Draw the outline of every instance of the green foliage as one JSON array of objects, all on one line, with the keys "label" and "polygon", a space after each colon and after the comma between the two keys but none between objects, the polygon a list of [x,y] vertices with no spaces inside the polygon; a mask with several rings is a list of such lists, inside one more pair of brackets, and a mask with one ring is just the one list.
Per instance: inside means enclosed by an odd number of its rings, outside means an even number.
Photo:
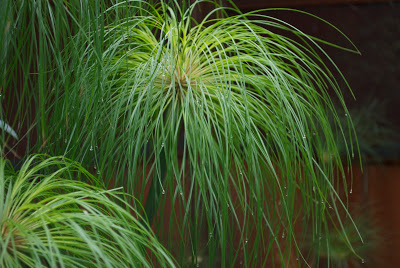
[{"label": "green foliage", "polygon": [[[117,190],[104,190],[96,179],[79,165],[63,158],[50,158],[35,156],[28,159],[22,166],[20,170],[16,172],[1,158],[0,163],[0,267],[130,267],[134,266],[153,267],[157,262],[161,267],[174,266],[170,257],[154,237],[148,226],[139,223],[139,212],[124,201],[124,196]],[[91,185],[78,181],[77,178],[91,182]],[[117,205],[115,201],[122,204],[127,208]]]},{"label": "green foliage", "polygon": [[[6,133],[6,134],[11,135],[14,139],[18,139],[18,137],[16,133],[8,124],[1,120],[0,121],[0,129]],[[3,132],[2,134],[4,134]]]},{"label": "green foliage", "polygon": [[[381,266],[381,261],[377,253],[381,245],[385,243],[385,236],[382,229],[378,228],[377,222],[369,215],[371,211],[364,210],[363,212],[358,211],[355,213],[354,220],[358,229],[356,229],[354,223],[347,219],[343,222],[344,230],[343,230],[333,223],[329,224],[328,232],[321,236],[319,240],[312,242],[311,237],[306,238],[306,242],[301,245],[305,251],[308,250],[312,253],[312,257],[315,263],[322,260],[323,265],[327,266],[329,261],[333,267],[341,268],[350,267],[377,267]],[[359,255],[362,256],[362,260],[360,261],[357,255],[350,251],[349,252],[348,238],[352,246]],[[361,241],[357,231],[361,232],[364,242]]]},{"label": "green foliage", "polygon": [[[400,136],[399,131],[387,118],[387,115],[385,109],[385,103],[371,97],[364,101],[357,106],[349,110],[353,120],[354,128],[356,131],[361,160],[364,162],[381,162],[385,160],[389,160],[397,157],[398,145]],[[337,144],[339,152],[343,155],[346,155],[346,146],[341,139],[337,139]],[[345,122],[347,114],[340,117],[341,122]],[[348,133],[348,129],[346,125],[345,126],[345,133]]]},{"label": "green foliage", "polygon": [[[27,151],[61,155],[77,161],[99,175],[107,187],[121,186],[145,205],[145,210],[159,237],[181,265],[203,265],[229,267],[242,262],[248,267],[272,265],[288,266],[296,254],[302,260],[296,226],[310,225],[315,239],[327,230],[329,219],[326,212],[329,203],[336,211],[345,204],[337,197],[334,185],[345,182],[344,173],[333,130],[338,128],[341,138],[345,136],[336,111],[327,90],[334,92],[347,113],[334,73],[342,76],[321,45],[334,45],[309,35],[286,23],[268,15],[268,11],[243,14],[235,9],[218,7],[198,23],[191,17],[196,4],[182,7],[177,1],[95,1],[93,5],[85,1],[20,1],[21,6],[6,0],[4,25],[9,25],[2,38],[1,64],[6,66],[1,87],[5,94],[5,114],[18,133],[26,133]],[[346,120],[351,145],[354,138],[350,116]],[[348,162],[355,148],[346,145],[346,155]],[[327,23],[317,17],[316,22]]]}]

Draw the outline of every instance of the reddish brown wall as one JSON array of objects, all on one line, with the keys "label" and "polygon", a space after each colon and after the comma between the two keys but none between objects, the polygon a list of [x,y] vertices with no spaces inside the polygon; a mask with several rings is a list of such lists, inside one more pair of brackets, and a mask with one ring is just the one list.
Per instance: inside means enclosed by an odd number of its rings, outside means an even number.
[{"label": "reddish brown wall", "polygon": [[364,167],[364,171],[362,174],[358,166],[353,168],[354,174],[353,193],[350,197],[350,202],[353,203],[353,207],[363,207],[368,209],[365,212],[370,214],[372,220],[377,226],[382,239],[372,257],[375,262],[371,267],[400,267],[400,176],[400,165],[372,165]]}]

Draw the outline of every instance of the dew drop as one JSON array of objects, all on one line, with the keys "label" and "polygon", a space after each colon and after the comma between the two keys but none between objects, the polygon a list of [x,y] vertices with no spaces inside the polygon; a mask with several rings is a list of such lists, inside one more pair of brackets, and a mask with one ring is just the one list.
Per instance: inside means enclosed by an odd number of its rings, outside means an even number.
[{"label": "dew drop", "polygon": [[242,171],[240,171],[240,175],[243,175]]},{"label": "dew drop", "polygon": [[96,165],[94,165],[94,169],[97,169]]},{"label": "dew drop", "polygon": [[347,113],[345,113],[346,118],[347,117]]},{"label": "dew drop", "polygon": [[213,235],[210,231],[209,236],[211,239],[213,236]]},{"label": "dew drop", "polygon": [[91,144],[90,149],[90,151],[93,151],[93,146]]},{"label": "dew drop", "polygon": [[353,190],[351,188],[349,193],[352,194]]},{"label": "dew drop", "polygon": [[303,135],[303,139],[306,139],[306,137],[307,136]]},{"label": "dew drop", "polygon": [[361,262],[364,263],[365,263],[365,260],[363,258]]},{"label": "dew drop", "polygon": [[97,172],[98,176],[100,173],[99,169]]},{"label": "dew drop", "polygon": [[282,233],[282,238],[285,238],[285,233]]},{"label": "dew drop", "polygon": [[164,141],[161,145],[161,147],[164,147]]},{"label": "dew drop", "polygon": [[163,196],[165,194],[165,190],[163,188],[162,192]]},{"label": "dew drop", "polygon": [[248,239],[246,237],[245,244],[249,243],[248,242]]},{"label": "dew drop", "polygon": [[67,139],[65,139],[64,142],[67,143]]},{"label": "dew drop", "polygon": [[181,191],[180,193],[181,197],[183,194]]},{"label": "dew drop", "polygon": [[296,260],[299,260],[298,256],[297,258],[296,256]]},{"label": "dew drop", "polygon": [[313,136],[317,135],[315,134],[317,133],[313,132]]}]

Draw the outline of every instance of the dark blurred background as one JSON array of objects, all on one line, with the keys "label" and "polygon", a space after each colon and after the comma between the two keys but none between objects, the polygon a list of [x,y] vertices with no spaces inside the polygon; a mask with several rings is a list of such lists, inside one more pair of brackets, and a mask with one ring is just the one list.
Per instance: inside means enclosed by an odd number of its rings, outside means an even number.
[{"label": "dark blurred background", "polygon": [[[347,35],[361,52],[361,56],[334,49],[328,49],[329,54],[344,74],[355,94],[357,102],[347,94],[347,103],[351,106],[358,106],[369,102],[373,97],[384,103],[387,118],[397,126],[400,126],[400,1],[379,1],[321,0],[317,1],[307,0],[238,0],[234,2],[243,10],[277,7],[286,7],[298,9],[308,12],[324,19],[336,26]],[[300,14],[284,12],[275,12],[277,16],[306,32],[329,41],[349,47],[349,43],[337,33],[322,23],[316,23],[316,20]]]}]

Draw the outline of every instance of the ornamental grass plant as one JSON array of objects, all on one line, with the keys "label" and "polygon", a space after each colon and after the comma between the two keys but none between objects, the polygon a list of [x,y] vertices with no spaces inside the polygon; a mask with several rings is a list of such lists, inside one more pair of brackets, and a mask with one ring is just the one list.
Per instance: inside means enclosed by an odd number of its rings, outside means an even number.
[{"label": "ornamental grass plant", "polygon": [[[101,187],[101,183],[87,171],[78,164],[59,157],[46,157],[38,155],[29,158],[22,165],[20,170],[15,171],[7,161],[0,159],[0,267],[136,267],[175,266],[170,256],[156,239],[148,226],[140,223],[139,213],[140,207],[135,208],[126,203],[124,194],[117,189],[105,190]],[[86,180],[89,184],[82,182]]]},{"label": "ornamental grass plant", "polygon": [[[106,187],[121,187],[144,205],[146,224],[152,225],[156,235],[173,255],[179,266],[233,267],[240,264],[251,267],[306,265],[309,256],[300,250],[302,241],[298,230],[311,226],[313,239],[317,239],[328,230],[331,214],[326,213],[328,205],[333,208],[341,229],[347,239],[338,211],[346,208],[346,200],[340,199],[334,187],[348,187],[341,157],[336,144],[338,138],[345,141],[345,162],[358,152],[350,115],[346,117],[345,134],[329,90],[341,104],[340,113],[348,113],[337,80],[345,78],[324,50],[323,46],[333,46],[348,52],[359,53],[346,36],[332,25],[314,16],[316,23],[327,23],[348,42],[349,48],[341,47],[312,36],[285,22],[271,16],[268,12],[297,12],[301,11],[272,9],[244,14],[234,7],[221,6],[215,1],[195,1],[190,5],[176,1],[95,1],[55,0],[50,3],[43,1],[6,1],[2,23],[4,27],[0,64],[7,67],[2,72],[2,113],[26,144],[26,152],[37,152],[64,156],[79,162],[94,173]],[[204,2],[213,2],[216,8],[197,22],[193,17],[193,11]],[[18,149],[18,144],[7,152]],[[355,251],[348,242],[349,251]]]}]

